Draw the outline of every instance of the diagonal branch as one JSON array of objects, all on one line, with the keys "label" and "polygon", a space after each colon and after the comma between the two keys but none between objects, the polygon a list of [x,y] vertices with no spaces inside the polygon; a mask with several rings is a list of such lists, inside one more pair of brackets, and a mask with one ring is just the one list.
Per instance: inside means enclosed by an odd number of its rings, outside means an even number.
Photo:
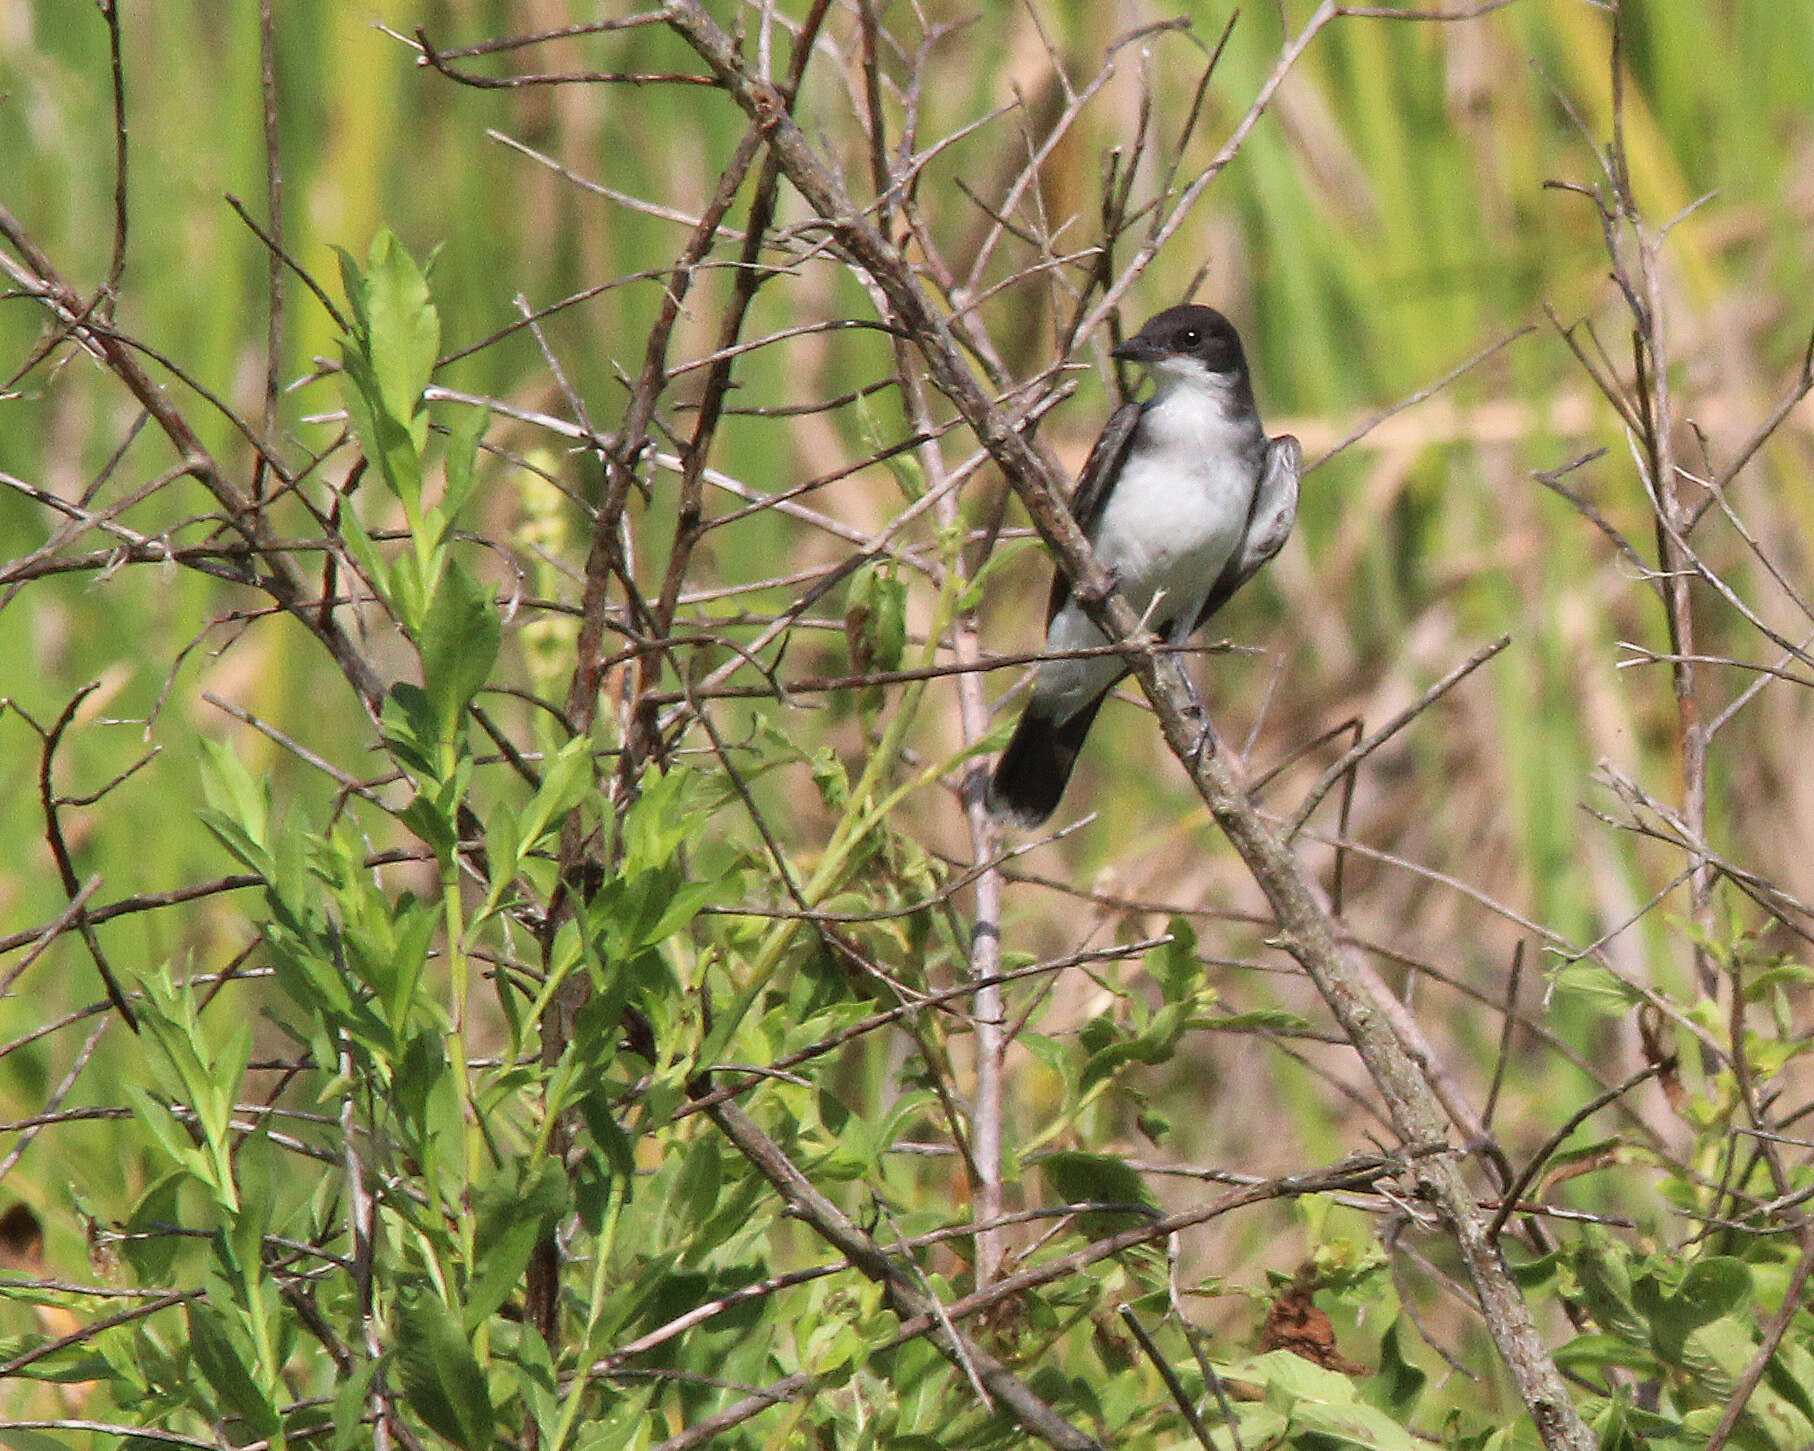
[{"label": "diagonal branch", "polygon": [[[1181,667],[1159,654],[1066,509],[1058,482],[1000,409],[994,408],[898,249],[874,228],[789,113],[780,92],[749,70],[733,38],[710,17],[699,0],[673,0],[669,23],[694,49],[759,130],[790,180],[873,282],[924,360],[932,382],[957,408],[1014,489],[1093,620],[1126,648],[1128,663],[1158,715],[1168,745],[1188,767],[1199,793],[1265,893],[1277,918],[1281,943],[1308,973],[1360,1055],[1388,1105],[1395,1127],[1407,1146],[1419,1150],[1444,1142],[1445,1117],[1430,1088],[1363,979],[1338,946],[1334,923],[1310,875],[1261,819],[1225,757],[1197,750],[1201,732]],[[1485,1217],[1464,1180],[1454,1151],[1418,1154],[1414,1173],[1419,1194],[1430,1200],[1456,1241],[1498,1348],[1546,1445],[1584,1450],[1596,1445],[1536,1329],[1531,1313],[1486,1230]]]},{"label": "diagonal branch", "polygon": [[18,260],[0,250],[0,268],[32,296],[40,300],[64,329],[96,356],[127,389],[162,430],[186,472],[201,482],[222,506],[232,524],[264,562],[261,584],[266,594],[320,639],[375,720],[387,684],[345,631],[331,617],[305,607],[315,592],[290,557],[269,548],[273,540],[252,498],[231,479],[165,391],[144,368],[132,343],[115,331],[89,322],[90,305],[65,281],[32,236],[4,206],[0,204],[0,236],[18,252]]},{"label": "diagonal branch", "polygon": [[820,1192],[738,1105],[727,1100],[708,1111],[714,1122],[784,1198],[790,1210],[804,1220],[865,1275],[883,1286],[892,1309],[904,1322],[923,1315],[929,1318],[928,1336],[956,1363],[974,1374],[999,1403],[1010,1410],[1024,1428],[1060,1451],[1101,1451],[1097,1440],[1077,1430],[1008,1368],[959,1331],[941,1314],[909,1268],[889,1256],[880,1245]]}]

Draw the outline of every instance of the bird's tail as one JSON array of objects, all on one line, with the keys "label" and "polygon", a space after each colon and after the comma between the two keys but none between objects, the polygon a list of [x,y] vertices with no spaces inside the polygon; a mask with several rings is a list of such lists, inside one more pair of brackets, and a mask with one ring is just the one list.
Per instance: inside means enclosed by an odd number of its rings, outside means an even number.
[{"label": "bird's tail", "polygon": [[1029,702],[990,779],[985,804],[992,815],[1026,829],[1036,828],[1047,820],[1059,804],[1084,741],[1105,696],[1100,696],[1061,723],[1045,712],[1037,700]]}]

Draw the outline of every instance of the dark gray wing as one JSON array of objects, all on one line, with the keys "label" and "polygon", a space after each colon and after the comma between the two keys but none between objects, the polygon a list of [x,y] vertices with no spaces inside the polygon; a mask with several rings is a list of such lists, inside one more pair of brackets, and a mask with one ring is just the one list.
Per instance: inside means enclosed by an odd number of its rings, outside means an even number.
[{"label": "dark gray wing", "polygon": [[[1094,445],[1067,504],[1080,529],[1088,536],[1094,527],[1107,495],[1109,485],[1119,472],[1133,441],[1137,425],[1145,404],[1130,402],[1120,406],[1111,416]],[[1062,569],[1055,568],[1048,605],[1047,624],[1058,612],[1070,596],[1070,582]]]},{"label": "dark gray wing", "polygon": [[1194,628],[1201,628],[1254,574],[1282,548],[1295,522],[1303,457],[1298,439],[1288,434],[1269,440],[1242,542],[1230,558],[1205,601]]}]

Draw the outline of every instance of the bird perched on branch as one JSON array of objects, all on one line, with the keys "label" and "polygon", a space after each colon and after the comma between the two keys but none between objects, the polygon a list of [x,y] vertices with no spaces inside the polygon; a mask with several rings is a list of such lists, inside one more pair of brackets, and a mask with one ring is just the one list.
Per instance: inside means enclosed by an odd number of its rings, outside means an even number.
[{"label": "bird perched on branch", "polygon": [[[1258,415],[1240,338],[1225,316],[1206,306],[1184,305],[1162,310],[1111,354],[1147,368],[1156,387],[1147,402],[1125,404],[1111,416],[1086,463],[1069,505],[1075,519],[1135,612],[1167,643],[1182,644],[1282,547],[1295,521],[1302,452],[1294,436],[1267,439]],[[1129,669],[1118,655],[1042,661],[1021,719],[988,784],[987,803],[992,814],[1022,827],[1037,827],[1056,809],[1090,726],[1109,690]],[[1106,636],[1088,619],[1061,569],[1051,584],[1045,648],[1053,655],[1107,645]]]}]

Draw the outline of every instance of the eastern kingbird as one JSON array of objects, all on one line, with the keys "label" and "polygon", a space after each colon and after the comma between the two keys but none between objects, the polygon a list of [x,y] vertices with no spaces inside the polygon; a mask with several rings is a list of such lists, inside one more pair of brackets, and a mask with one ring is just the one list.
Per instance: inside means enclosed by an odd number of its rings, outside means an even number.
[{"label": "eastern kingbird", "polygon": [[[1296,517],[1302,449],[1290,434],[1268,441],[1258,414],[1239,336],[1225,317],[1209,307],[1185,304],[1159,312],[1111,355],[1148,368],[1156,389],[1145,404],[1129,402],[1114,412],[1089,456],[1069,505],[1075,519],[1135,612],[1169,644],[1183,644],[1284,544]],[[988,784],[987,805],[992,814],[1029,829],[1045,822],[1059,803],[1082,743],[1108,691],[1129,669],[1118,655],[1046,660],[1039,666],[1028,705]],[[1045,648],[1054,654],[1106,645],[1106,636],[1086,617],[1061,569],[1051,583]]]}]

